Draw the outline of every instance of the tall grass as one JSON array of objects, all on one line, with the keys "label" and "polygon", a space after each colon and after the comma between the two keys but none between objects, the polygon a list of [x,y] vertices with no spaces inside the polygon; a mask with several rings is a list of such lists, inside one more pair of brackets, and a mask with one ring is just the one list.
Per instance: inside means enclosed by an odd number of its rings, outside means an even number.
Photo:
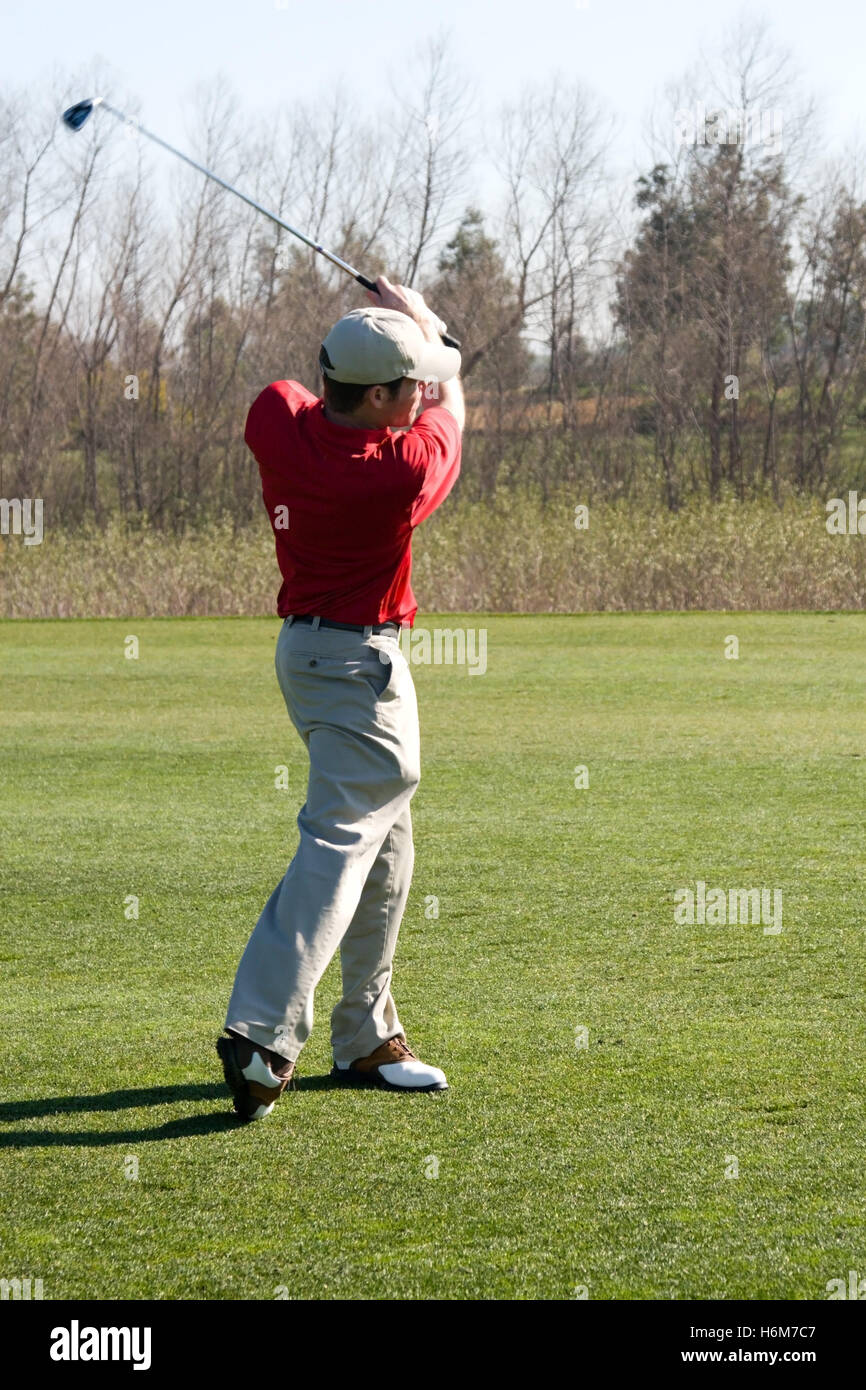
[{"label": "tall grass", "polygon": [[[575,529],[574,497],[560,493],[545,505],[538,497],[508,489],[485,506],[462,497],[452,499],[414,535],[414,586],[421,607],[431,611],[607,611],[657,609],[860,609],[866,607],[866,537],[828,535],[824,505],[813,499],[788,498],[781,508],[768,501],[694,501],[676,515],[659,506],[604,502],[590,507],[588,529]],[[265,517],[238,532],[228,518],[181,537],[112,520],[102,530],[91,526],[72,532],[46,530],[42,545],[25,547],[22,537],[0,537],[0,617],[258,615],[274,612],[279,579],[271,536]]]}]

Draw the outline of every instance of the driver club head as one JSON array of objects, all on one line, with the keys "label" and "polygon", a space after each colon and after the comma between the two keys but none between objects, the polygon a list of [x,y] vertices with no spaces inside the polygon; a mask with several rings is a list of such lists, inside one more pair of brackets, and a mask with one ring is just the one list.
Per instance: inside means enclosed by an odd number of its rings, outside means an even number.
[{"label": "driver club head", "polygon": [[63,112],[62,119],[65,125],[74,131],[79,131],[91,114],[96,105],[103,101],[99,96],[91,99],[85,99],[71,106]]}]

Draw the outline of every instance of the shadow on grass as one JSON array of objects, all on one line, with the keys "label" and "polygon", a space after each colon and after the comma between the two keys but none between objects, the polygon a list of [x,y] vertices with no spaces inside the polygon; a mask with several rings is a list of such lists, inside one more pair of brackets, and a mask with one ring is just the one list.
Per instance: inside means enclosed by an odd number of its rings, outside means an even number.
[{"label": "shadow on grass", "polygon": [[[120,1090],[90,1095],[60,1096],[0,1103],[0,1123],[67,1114],[119,1111],[186,1101],[223,1100],[228,1108],[220,1113],[188,1116],[148,1128],[124,1129],[104,1131],[79,1130],[0,1131],[0,1149],[51,1146],[101,1146],[159,1141],[227,1131],[247,1127],[231,1112],[228,1092],[223,1082]],[[328,1075],[297,1078],[297,1090],[318,1090],[343,1089]],[[292,1103],[289,1095],[282,1104]]]},{"label": "shadow on grass", "polygon": [[223,1083],[208,1083],[121,1090],[89,1095],[75,1095],[28,1099],[0,1104],[0,1121],[11,1121],[65,1113],[111,1111],[170,1103],[187,1100],[196,1101],[211,1100],[227,1094]]}]

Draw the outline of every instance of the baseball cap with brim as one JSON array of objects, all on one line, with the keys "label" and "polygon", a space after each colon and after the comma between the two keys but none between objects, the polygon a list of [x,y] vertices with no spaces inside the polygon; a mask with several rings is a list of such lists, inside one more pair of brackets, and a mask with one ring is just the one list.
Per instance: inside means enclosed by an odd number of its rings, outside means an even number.
[{"label": "baseball cap with brim", "polygon": [[325,338],[320,359],[323,371],[329,379],[346,384],[368,385],[381,384],[403,377],[426,381],[444,382],[458,375],[461,363],[460,352],[441,343],[428,342],[418,324],[402,312],[385,308],[372,307],[353,310],[338,320]]}]

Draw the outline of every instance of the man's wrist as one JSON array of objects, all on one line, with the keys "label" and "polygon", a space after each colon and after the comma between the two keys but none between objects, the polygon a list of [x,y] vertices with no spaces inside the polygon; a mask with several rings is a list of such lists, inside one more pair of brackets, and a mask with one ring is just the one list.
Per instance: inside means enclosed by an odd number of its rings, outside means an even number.
[{"label": "man's wrist", "polygon": [[416,315],[414,317],[424,336],[427,341],[433,343],[438,343],[440,340],[440,334],[437,321],[430,315]]}]

